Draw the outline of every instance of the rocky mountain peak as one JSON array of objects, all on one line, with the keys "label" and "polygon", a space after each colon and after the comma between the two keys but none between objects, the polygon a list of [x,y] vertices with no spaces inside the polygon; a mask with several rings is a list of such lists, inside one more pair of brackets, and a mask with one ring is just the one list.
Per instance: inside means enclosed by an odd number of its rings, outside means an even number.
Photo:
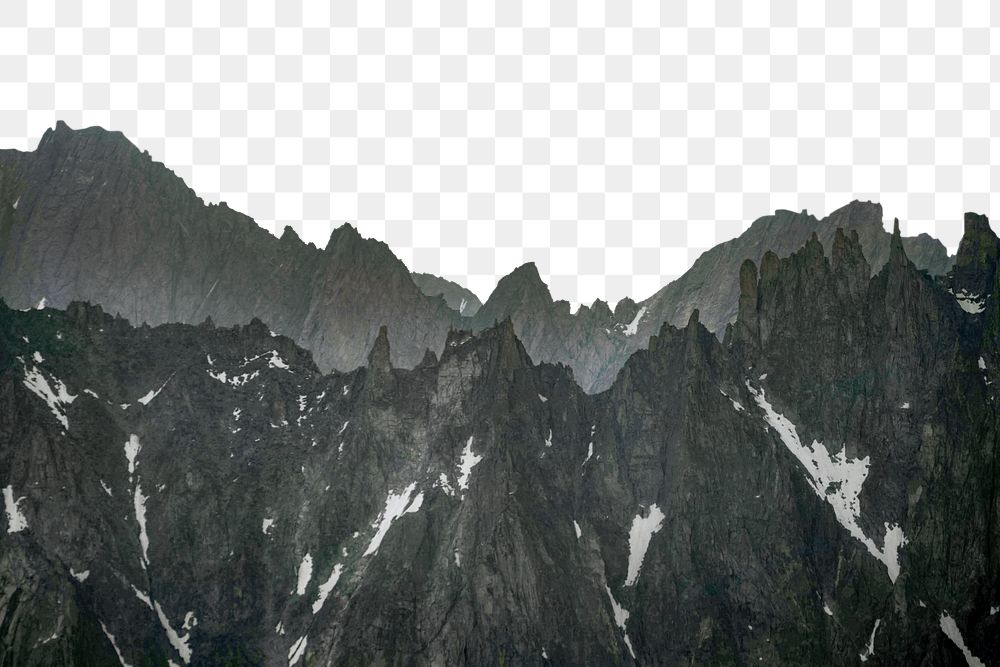
[{"label": "rocky mountain peak", "polygon": [[991,291],[994,280],[1000,247],[1000,240],[992,229],[987,216],[967,211],[964,220],[964,233],[955,260],[955,264],[950,275],[951,288],[957,297],[977,300]]},{"label": "rocky mountain peak", "polygon": [[894,223],[892,235],[890,239],[890,248],[888,265],[907,266],[911,263],[905,251],[900,231],[899,221],[898,218],[894,218]]}]

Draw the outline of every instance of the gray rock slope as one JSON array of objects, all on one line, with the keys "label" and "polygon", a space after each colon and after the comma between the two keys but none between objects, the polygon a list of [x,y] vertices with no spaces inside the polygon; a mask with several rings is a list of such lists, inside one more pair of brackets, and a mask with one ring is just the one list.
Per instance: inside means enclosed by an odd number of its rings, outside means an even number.
[{"label": "gray rock slope", "polygon": [[[349,224],[335,230],[325,251],[303,243],[289,227],[278,240],[254,224],[251,219],[222,205],[207,205],[174,174],[139,151],[122,134],[95,128],[74,131],[59,122],[31,153],[0,149],[0,296],[15,308],[31,307],[45,297],[47,304],[64,309],[73,299],[93,302],[138,324],[199,323],[209,317],[218,325],[237,325],[257,316],[313,353],[320,370],[350,370],[362,365],[381,324],[401,333],[392,349],[393,363],[406,369],[418,364],[427,348],[439,354],[448,329],[465,327],[479,332],[509,317],[533,361],[567,364],[584,390],[592,393],[608,388],[630,355],[645,346],[663,322],[682,327],[696,307],[707,329],[720,335],[737,313],[739,267],[747,258],[759,263],[767,249],[787,257],[814,234],[829,249],[836,227],[857,230],[875,271],[887,261],[889,244],[880,205],[855,202],[822,219],[784,211],[759,219],[744,234],[705,253],[686,274],[639,304],[625,298],[613,311],[601,300],[572,314],[566,301],[553,301],[534,265],[525,265],[503,279],[482,308],[470,291],[435,276],[411,274],[384,244],[361,238]],[[925,235],[903,240],[905,250],[918,267],[940,275],[952,267],[942,244]]]},{"label": "gray rock slope", "polygon": [[120,133],[95,128],[73,131],[61,122],[43,136],[35,152],[0,151],[0,295],[13,307],[25,307],[41,301],[64,309],[72,300],[90,300],[137,323],[198,323],[209,317],[218,324],[233,325],[260,316],[276,331],[294,338],[313,352],[320,368],[352,369],[363,364],[381,323],[408,333],[394,348],[394,363],[409,367],[419,362],[427,348],[438,350],[448,330],[460,317],[441,300],[420,293],[402,262],[382,243],[362,238],[350,224],[335,228],[324,251],[301,241],[290,227],[277,240],[246,216],[221,205],[207,205],[173,173],[141,152]]},{"label": "gray rock slope", "polygon": [[258,320],[231,328],[175,324],[137,327],[85,304],[23,312],[0,307],[0,477],[5,513],[0,519],[0,663],[21,665],[618,664],[961,664],[964,652],[988,665],[1000,662],[1000,615],[997,379],[1000,366],[1000,287],[996,271],[997,241],[984,219],[970,215],[955,271],[936,279],[915,267],[898,235],[890,240],[886,263],[873,277],[857,233],[837,232],[828,248],[815,236],[785,259],[770,252],[738,272],[738,316],[721,341],[693,313],[682,329],[666,324],[623,367],[608,391],[588,396],[565,365],[533,364],[509,319],[476,334],[452,331],[439,358],[431,352],[411,371],[392,367],[389,330],[379,330],[363,368],[323,375],[309,353]]},{"label": "gray rock slope", "polygon": [[[613,314],[602,300],[571,315],[567,302],[553,302],[532,264],[523,266],[502,281],[473,320],[475,328],[490,326],[495,320],[510,317],[533,359],[570,364],[583,388],[591,393],[608,388],[629,355],[644,347],[664,322],[682,327],[696,308],[705,327],[720,336],[737,315],[740,265],[747,259],[759,263],[768,250],[784,257],[799,249],[814,233],[826,249],[831,247],[836,229],[856,230],[870,258],[870,265],[876,271],[887,262],[890,235],[883,227],[883,213],[881,205],[855,201],[822,219],[783,210],[756,220],[744,234],[704,252],[687,272],[638,305],[628,298],[618,305]],[[942,243],[925,234],[903,239],[903,245],[916,266],[938,276],[947,272],[952,264]]]},{"label": "gray rock slope", "polygon": [[443,298],[449,307],[465,317],[470,317],[476,314],[482,304],[478,297],[468,289],[454,282],[432,274],[422,273],[411,273],[412,280],[423,293],[428,296],[439,296]]}]

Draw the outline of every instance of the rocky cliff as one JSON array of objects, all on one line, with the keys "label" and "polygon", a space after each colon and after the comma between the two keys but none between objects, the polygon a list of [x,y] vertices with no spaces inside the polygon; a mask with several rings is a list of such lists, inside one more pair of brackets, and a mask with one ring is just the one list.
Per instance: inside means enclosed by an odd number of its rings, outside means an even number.
[{"label": "rocky cliff", "polygon": [[[31,153],[0,149],[0,296],[17,309],[42,302],[64,309],[74,299],[94,302],[137,323],[199,323],[209,316],[219,325],[236,325],[257,316],[313,353],[320,370],[351,370],[362,365],[381,325],[403,333],[392,348],[393,364],[409,368],[420,362],[427,348],[439,354],[448,329],[468,328],[479,332],[509,317],[533,361],[568,364],[582,388],[591,393],[607,389],[630,355],[645,346],[663,322],[682,327],[696,307],[706,328],[719,335],[737,315],[739,270],[746,258],[760,264],[766,250],[787,257],[815,234],[824,248],[831,248],[836,228],[857,231],[873,271],[886,264],[890,235],[883,230],[881,205],[855,202],[822,219],[784,211],[757,220],[742,236],[707,251],[684,275],[641,303],[624,298],[613,311],[602,300],[571,314],[568,302],[553,300],[533,265],[524,265],[502,280],[483,308],[467,289],[433,275],[411,274],[386,245],[361,237],[350,224],[335,229],[324,251],[301,241],[290,227],[277,240],[247,217],[223,205],[207,205],[173,173],[141,152],[119,133],[93,128],[75,131],[59,122]],[[902,242],[917,267],[938,275],[952,268],[943,245],[923,234]]]},{"label": "rocky cliff", "polygon": [[[6,502],[0,553],[0,663],[7,664],[833,664],[997,664],[1000,606],[996,383],[1000,362],[996,238],[972,218],[952,273],[936,279],[916,267],[898,233],[889,238],[884,265],[873,274],[859,231],[838,231],[826,247],[817,235],[783,259],[772,252],[742,264],[735,279],[737,318],[721,342],[693,310],[682,329],[665,323],[624,365],[607,391],[588,396],[565,365],[534,364],[508,318],[477,333],[454,331],[410,371],[393,367],[394,329],[377,329],[362,368],[323,375],[308,352],[264,324],[136,327],[93,306],[0,312],[0,481]],[[504,287],[527,301],[545,298],[529,274]]]},{"label": "rocky cliff", "polygon": [[277,240],[246,216],[221,205],[206,205],[181,179],[140,151],[119,133],[96,128],[74,131],[61,123],[45,134],[34,152],[0,151],[0,294],[12,307],[26,307],[42,301],[64,309],[72,300],[90,300],[137,323],[200,322],[209,317],[222,326],[244,323],[256,316],[313,351],[320,368],[350,370],[362,364],[381,324],[408,333],[393,350],[395,364],[409,367],[418,363],[428,347],[440,351],[441,340],[460,317],[440,299],[421,294],[406,268],[385,244],[362,238],[350,224],[335,228],[325,249],[303,243],[290,227]]}]

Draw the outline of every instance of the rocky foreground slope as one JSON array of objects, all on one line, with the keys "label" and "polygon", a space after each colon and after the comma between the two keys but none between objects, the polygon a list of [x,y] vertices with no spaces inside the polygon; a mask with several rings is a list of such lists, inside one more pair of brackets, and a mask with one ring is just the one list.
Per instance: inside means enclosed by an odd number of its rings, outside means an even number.
[{"label": "rocky foreground slope", "polygon": [[[682,327],[696,307],[709,330],[720,335],[737,314],[739,268],[746,258],[759,263],[767,250],[787,257],[814,234],[829,249],[836,227],[857,231],[874,270],[888,258],[889,236],[882,227],[883,211],[878,204],[854,202],[823,219],[784,211],[757,220],[743,235],[706,252],[686,274],[640,304],[626,298],[612,310],[602,300],[571,314],[568,301],[554,301],[533,264],[525,265],[504,278],[483,307],[468,290],[435,276],[411,273],[385,244],[363,238],[348,224],[334,230],[325,249],[303,243],[290,227],[277,240],[244,215],[223,205],[206,205],[180,178],[131,144],[122,134],[95,127],[74,131],[61,122],[43,136],[35,152],[0,150],[0,297],[16,309],[41,303],[64,309],[73,300],[88,300],[137,324],[200,323],[209,317],[218,325],[235,326],[256,317],[312,352],[320,370],[351,370],[362,365],[382,323],[401,333],[391,351],[394,365],[412,369],[428,348],[440,355],[447,332],[454,327],[481,331],[508,317],[533,360],[569,365],[582,388],[591,393],[608,388],[627,359],[657,333],[663,322]],[[904,239],[904,247],[918,267],[940,275],[952,266],[943,245],[926,235]]]},{"label": "rocky foreground slope", "polygon": [[508,319],[477,334],[450,332],[439,357],[431,352],[411,371],[391,366],[393,330],[378,333],[363,368],[323,375],[309,353],[259,321],[231,328],[174,324],[141,328],[80,302],[64,310],[0,311],[0,478],[5,508],[0,539],[0,664],[132,665],[201,664],[856,664],[998,664],[1000,588],[997,382],[1000,357],[997,240],[983,217],[969,216],[955,270],[938,280],[915,267],[897,234],[874,278],[857,234],[837,233],[827,249],[815,238],[784,260],[771,253],[741,266],[737,320],[720,343],[694,312],[683,329],[665,325],[627,362],[607,392],[588,396],[565,366],[533,363]]}]

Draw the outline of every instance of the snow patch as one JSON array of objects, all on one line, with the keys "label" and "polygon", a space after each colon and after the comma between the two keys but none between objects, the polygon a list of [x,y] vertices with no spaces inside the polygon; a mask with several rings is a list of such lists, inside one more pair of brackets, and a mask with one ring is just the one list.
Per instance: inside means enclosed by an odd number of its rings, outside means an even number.
[{"label": "snow patch", "polygon": [[47,298],[43,297],[39,301],[35,307],[36,310],[43,310],[47,305]]},{"label": "snow patch", "polygon": [[981,355],[978,359],[978,366],[980,370],[984,370],[984,372],[987,368],[984,358]]},{"label": "snow patch", "polygon": [[83,393],[91,396],[96,399],[100,399],[99,395],[90,389],[85,389],[84,388]]},{"label": "snow patch", "polygon": [[910,409],[910,403],[908,402],[904,402],[900,407],[900,409],[904,409],[905,410]]},{"label": "snow patch", "polygon": [[876,633],[879,627],[881,619],[876,619],[865,653],[860,654],[859,657],[862,662],[866,662],[868,658],[874,655],[874,645]]},{"label": "snow patch", "polygon": [[82,583],[86,581],[90,574],[89,570],[85,570],[81,572],[77,572],[72,568],[70,568],[70,572],[71,576],[79,582]]},{"label": "snow patch", "polygon": [[33,360],[37,363],[41,363],[45,360],[39,351],[35,351],[33,354]]},{"label": "snow patch", "polygon": [[834,615],[828,604],[824,604],[823,609],[824,613],[828,614],[827,615],[832,617]]},{"label": "snow patch", "polygon": [[605,585],[606,590],[613,609],[615,622],[622,631],[625,642],[632,658],[635,659],[635,654],[630,640],[627,634],[626,624],[630,614],[628,610],[624,609],[615,599],[609,587]]},{"label": "snow patch", "polygon": [[871,554],[885,565],[890,579],[894,584],[900,572],[898,553],[900,547],[906,544],[907,540],[900,526],[884,523],[885,533],[882,550],[865,534],[859,524],[861,514],[859,496],[869,471],[869,456],[862,459],[847,459],[846,448],[831,456],[824,444],[814,440],[808,448],[800,440],[795,427],[787,418],[776,412],[766,398],[763,389],[758,392],[748,381],[747,386],[759,407],[764,411],[766,422],[775,429],[788,450],[796,457],[805,469],[810,483],[817,495],[831,505],[838,521],[850,534],[863,543]]},{"label": "snow patch", "polygon": [[585,459],[581,465],[581,467],[591,460],[593,453],[593,442],[588,443],[588,451],[587,455]]},{"label": "snow patch", "polygon": [[538,394],[538,396],[539,400],[543,403],[545,403],[549,400],[544,395],[540,394]]},{"label": "snow patch", "polygon": [[190,639],[190,634],[186,634],[182,637],[172,628],[167,617],[158,602],[154,602],[154,607],[157,615],[171,645],[177,652],[185,664],[190,663],[192,653],[188,643]]},{"label": "snow patch", "polygon": [[169,381],[173,377],[172,373],[171,376],[167,378],[159,388],[150,391],[142,397],[138,399],[138,402],[144,405],[148,405],[164,388]]},{"label": "snow patch", "polygon": [[639,309],[634,318],[626,328],[623,333],[627,336],[634,336],[637,332],[639,323],[646,311],[646,307],[644,306]]},{"label": "snow patch", "polygon": [[472,450],[473,436],[470,436],[464,449],[458,467],[459,471],[458,482],[459,489],[464,490],[468,490],[470,477],[473,468],[481,461],[483,457],[475,454]]},{"label": "snow patch", "polygon": [[270,353],[270,357],[267,365],[271,368],[286,369],[286,371],[289,367],[287,363],[281,358],[276,350],[272,350]]},{"label": "snow patch", "polygon": [[964,289],[954,295],[960,308],[964,311],[971,314],[977,314],[982,313],[985,308],[985,300],[981,295],[971,294]]},{"label": "snow patch", "polygon": [[299,565],[297,575],[297,579],[296,594],[300,596],[305,594],[305,592],[312,575],[313,565],[313,561],[310,553],[306,553]]},{"label": "snow patch", "polygon": [[312,613],[317,614],[322,608],[326,600],[330,593],[336,585],[343,571],[343,564],[337,563],[334,567],[330,575],[326,581],[319,586],[318,596],[312,607]]},{"label": "snow patch", "polygon": [[441,488],[445,494],[451,496],[455,496],[455,491],[451,485],[449,479],[445,473],[441,473],[438,479],[434,485],[437,488]]},{"label": "snow patch", "polygon": [[62,381],[54,378],[51,385],[45,377],[36,366],[32,366],[31,370],[25,369],[25,376],[23,383],[31,392],[46,402],[51,412],[62,425],[63,429],[68,429],[68,420],[65,412],[65,408],[78,397],[70,394]]},{"label": "snow patch", "polygon": [[3,490],[4,501],[8,524],[8,533],[16,533],[21,531],[28,527],[27,521],[19,506],[22,501],[26,499],[24,496],[14,499],[12,485],[7,485]]},{"label": "snow patch", "polygon": [[338,435],[342,435],[345,431],[350,423],[349,420],[348,420],[343,423],[337,434]]},{"label": "snow patch", "polygon": [[262,531],[264,535],[269,535],[271,530],[275,523],[275,519],[271,518],[264,518],[262,521]]},{"label": "snow patch", "polygon": [[307,644],[307,636],[301,636],[291,647],[288,654],[289,663],[289,667],[291,667],[297,663],[303,656],[305,652]]},{"label": "snow patch", "polygon": [[576,520],[574,520],[573,523],[574,528],[577,539],[580,539],[582,535],[582,531],[581,528]]},{"label": "snow patch", "polygon": [[368,556],[377,552],[381,543],[394,521],[404,514],[418,511],[422,504],[423,494],[419,494],[411,504],[411,497],[416,487],[415,481],[397,494],[390,491],[387,497],[384,510],[381,515],[377,530],[363,555]]},{"label": "snow patch", "polygon": [[656,504],[651,504],[648,515],[644,517],[640,514],[634,517],[630,531],[628,571],[625,585],[630,586],[634,585],[638,576],[645,555],[653,534],[661,530],[665,516]]},{"label": "snow patch", "polygon": [[985,667],[985,663],[974,655],[967,646],[955,620],[948,613],[943,613],[940,619],[940,626],[945,635],[951,640],[962,653],[970,667]]}]

